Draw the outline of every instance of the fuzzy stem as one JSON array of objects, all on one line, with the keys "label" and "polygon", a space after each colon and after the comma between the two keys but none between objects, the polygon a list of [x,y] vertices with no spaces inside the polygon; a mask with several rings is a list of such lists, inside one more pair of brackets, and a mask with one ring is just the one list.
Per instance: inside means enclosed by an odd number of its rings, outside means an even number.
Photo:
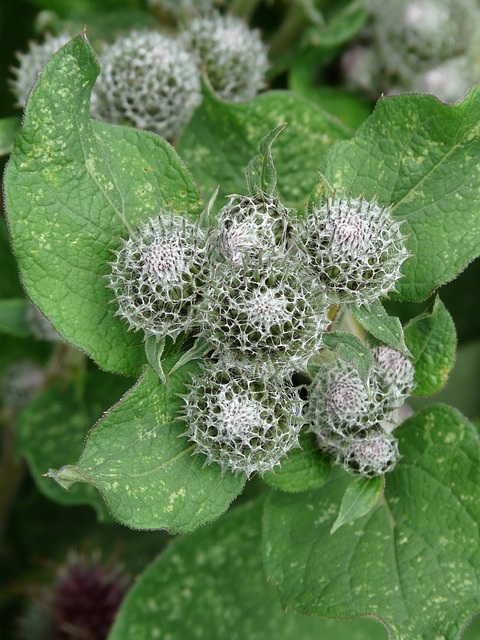
[{"label": "fuzzy stem", "polygon": [[274,57],[283,53],[293,45],[308,22],[308,18],[302,8],[295,3],[290,6],[281,25],[269,43],[269,54]]}]

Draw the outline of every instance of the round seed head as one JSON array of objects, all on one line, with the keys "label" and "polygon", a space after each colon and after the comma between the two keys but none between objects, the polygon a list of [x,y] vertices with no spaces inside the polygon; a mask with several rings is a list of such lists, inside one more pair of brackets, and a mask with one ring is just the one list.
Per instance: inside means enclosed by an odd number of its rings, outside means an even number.
[{"label": "round seed head", "polygon": [[342,464],[345,470],[352,474],[359,475],[370,478],[382,475],[387,472],[392,471],[400,457],[399,453],[397,440],[392,436],[384,432],[380,431],[361,439],[353,439],[343,448],[337,453],[337,463]]},{"label": "round seed head", "polygon": [[203,235],[196,225],[178,215],[163,211],[157,218],[152,218],[142,226],[127,240],[122,240],[122,247],[116,254],[116,260],[111,263],[112,270],[109,276],[109,286],[114,292],[119,309],[117,314],[127,320],[130,328],[136,331],[143,330],[147,336],[154,336],[161,338],[168,336],[174,338],[182,331],[189,330],[192,308],[197,302],[200,294],[206,261]]},{"label": "round seed head", "polygon": [[118,38],[113,44],[105,46],[100,56],[101,73],[94,88],[92,99],[92,112],[95,117],[116,124],[124,124],[153,131],[170,140],[175,139],[188,121],[201,101],[200,79],[195,60],[180,42],[156,32],[134,32],[130,35]]},{"label": "round seed head", "polygon": [[356,44],[346,50],[341,59],[341,69],[346,85],[353,90],[360,90],[369,94],[376,98],[380,95],[378,72],[379,72],[377,57],[372,47],[360,44]]},{"label": "round seed head", "polygon": [[262,474],[273,469],[291,449],[298,446],[298,436],[301,426],[302,402],[297,393],[279,378],[273,384],[262,378],[257,377],[247,378],[242,370],[219,363],[205,368],[203,376],[194,378],[190,391],[186,396],[182,416],[188,428],[184,434],[196,444],[198,453],[205,455],[207,464],[217,463],[226,471],[245,473],[248,477],[257,472]]},{"label": "round seed head", "polygon": [[226,350],[235,354],[236,358],[245,362],[251,368],[281,375],[285,375],[295,369],[304,369],[311,355],[320,349],[323,341],[322,336],[329,324],[328,305],[322,292],[313,290],[310,277],[303,279],[299,277],[304,267],[286,259],[281,261],[271,261],[267,264],[260,264],[258,268],[233,268],[227,263],[220,263],[211,272],[204,296],[198,307],[198,323],[202,336],[220,353]]},{"label": "round seed head", "polygon": [[48,61],[54,54],[58,50],[67,43],[71,37],[65,33],[58,36],[46,35],[43,43],[31,42],[26,52],[16,54],[19,62],[19,66],[13,69],[15,76],[10,82],[10,88],[17,101],[17,106],[23,108],[27,100],[29,93],[37,78],[40,72]]},{"label": "round seed head", "polygon": [[216,222],[216,227],[209,239],[209,246],[213,256],[218,260],[228,260],[232,265],[240,267],[245,263],[251,266],[256,265],[260,259],[266,262],[272,258],[283,254],[287,248],[287,241],[290,231],[292,210],[285,207],[277,197],[263,194],[255,196],[230,195],[228,204],[219,211]]},{"label": "round seed head", "polygon": [[263,86],[268,65],[267,53],[257,30],[250,30],[242,20],[231,15],[222,16],[216,12],[207,17],[200,17],[193,19],[183,36],[184,40],[189,48],[196,53],[199,62],[205,70],[213,89],[225,100],[234,101],[243,101],[253,99]]},{"label": "round seed head", "polygon": [[297,239],[298,246],[326,288],[333,301],[360,303],[376,300],[391,291],[401,276],[400,269],[403,263],[409,256],[399,224],[391,215],[388,208],[379,206],[375,200],[369,202],[362,198],[358,199],[333,197],[328,199],[321,207],[312,209],[299,223]]}]

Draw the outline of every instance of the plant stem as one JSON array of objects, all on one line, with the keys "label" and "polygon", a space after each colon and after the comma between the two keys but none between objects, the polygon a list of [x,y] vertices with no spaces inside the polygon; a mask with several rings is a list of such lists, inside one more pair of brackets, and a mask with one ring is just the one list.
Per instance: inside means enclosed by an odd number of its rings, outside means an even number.
[{"label": "plant stem", "polygon": [[5,411],[2,417],[2,438],[0,464],[0,548],[1,550],[3,537],[11,510],[14,503],[19,488],[25,474],[25,464],[23,460],[17,460],[15,456],[15,417],[13,412]]},{"label": "plant stem", "polygon": [[231,7],[231,12],[235,15],[247,21],[249,20],[256,8],[260,1],[261,0],[233,0]]}]

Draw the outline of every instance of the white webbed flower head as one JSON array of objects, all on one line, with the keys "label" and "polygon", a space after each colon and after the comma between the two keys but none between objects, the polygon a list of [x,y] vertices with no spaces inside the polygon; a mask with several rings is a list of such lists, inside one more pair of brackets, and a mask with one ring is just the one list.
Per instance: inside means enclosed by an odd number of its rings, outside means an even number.
[{"label": "white webbed flower head", "polygon": [[296,391],[280,378],[273,383],[263,378],[255,377],[247,378],[242,370],[219,363],[206,366],[202,376],[195,376],[189,392],[184,398],[185,404],[181,415],[187,426],[184,435],[196,444],[196,452],[205,455],[207,464],[217,463],[226,471],[245,473],[248,477],[257,472],[261,474],[272,470],[291,449],[298,446],[298,436],[302,423],[301,416],[303,403]]},{"label": "white webbed flower head", "polygon": [[474,35],[473,25],[478,19],[478,8],[469,0],[383,0],[373,2],[373,26],[375,41],[381,61],[389,74],[408,84],[412,76],[444,61],[459,55],[467,49]]},{"label": "white webbed flower head", "polygon": [[222,16],[216,12],[207,17],[194,18],[183,36],[185,42],[196,54],[200,63],[204,67],[213,88],[223,99],[233,101],[242,101],[253,99],[264,85],[266,72],[268,64],[266,49],[257,30],[250,30],[242,20],[231,15]]},{"label": "white webbed flower head", "polygon": [[291,225],[291,217],[293,210],[286,208],[277,197],[264,194],[258,194],[254,196],[230,195],[228,204],[220,210],[217,216],[215,229],[209,238],[209,248],[215,258],[229,261],[233,266],[241,267],[245,263],[251,266],[258,264],[259,259],[267,261],[285,253]]},{"label": "white webbed flower head", "polygon": [[377,387],[373,378],[363,380],[353,365],[337,357],[333,362],[325,362],[318,369],[310,389],[308,417],[310,421],[310,430],[327,439],[328,433],[335,434],[334,439],[338,438],[348,440],[351,436],[365,433],[375,425],[383,418],[383,407],[377,392]]},{"label": "white webbed flower head", "polygon": [[166,13],[177,18],[183,18],[187,16],[193,16],[205,13],[212,10],[213,5],[212,0],[148,0],[148,5],[151,9]]},{"label": "white webbed flower head", "polygon": [[386,411],[392,411],[399,408],[411,394],[415,386],[414,379],[414,366],[401,352],[391,347],[382,345],[373,348],[372,351],[375,361],[375,365],[373,375],[375,375],[382,394]]},{"label": "white webbed flower head", "polygon": [[92,95],[92,112],[95,117],[116,124],[126,124],[139,128],[153,131],[170,140],[175,139],[188,121],[201,101],[200,78],[195,60],[179,41],[156,32],[134,32],[127,36],[118,38],[113,44],[104,46],[99,59],[101,71]]},{"label": "white webbed flower head", "polygon": [[403,263],[409,256],[399,224],[391,215],[388,207],[381,207],[374,199],[371,203],[363,198],[339,197],[328,197],[324,204],[318,207],[312,207],[299,224],[297,241],[300,251],[307,256],[308,262],[317,274],[334,301],[360,303],[373,301],[388,294],[394,287],[401,276],[400,269]]},{"label": "white webbed flower head", "polygon": [[413,76],[411,84],[412,91],[432,94],[446,102],[455,102],[464,96],[477,78],[475,76],[480,73],[480,67],[476,68],[477,65],[473,64],[466,56],[458,56],[430,68],[424,72]]},{"label": "white webbed flower head", "polygon": [[354,439],[338,452],[337,459],[337,463],[342,465],[347,472],[356,475],[360,475],[369,478],[378,476],[393,470],[400,457],[397,440],[391,435],[381,431],[360,439]]},{"label": "white webbed flower head", "polygon": [[328,306],[322,291],[317,291],[312,287],[310,273],[301,278],[302,266],[285,258],[280,261],[270,260],[267,265],[260,262],[255,268],[244,264],[240,270],[227,263],[220,263],[211,271],[208,284],[205,289],[203,300],[199,303],[197,320],[202,336],[220,353],[227,350],[251,369],[284,375],[296,369],[304,369],[311,355],[322,347],[323,333],[329,325]]},{"label": "white webbed flower head", "polygon": [[109,276],[109,287],[113,289],[119,309],[117,314],[126,319],[133,330],[143,330],[147,336],[155,336],[159,338],[170,336],[174,339],[180,332],[190,329],[192,309],[198,300],[203,282],[206,260],[204,237],[197,225],[179,215],[162,211],[158,217],[152,218],[142,226],[127,240],[122,240],[122,247],[116,254],[116,260],[111,263],[112,270]]},{"label": "white webbed flower head", "polygon": [[17,53],[17,57],[19,61],[19,66],[13,69],[15,76],[10,82],[10,88],[17,100],[17,106],[24,107],[30,91],[36,80],[38,75],[50,58],[63,46],[67,43],[71,36],[65,33],[57,36],[46,35],[43,43],[30,42],[27,52]]}]

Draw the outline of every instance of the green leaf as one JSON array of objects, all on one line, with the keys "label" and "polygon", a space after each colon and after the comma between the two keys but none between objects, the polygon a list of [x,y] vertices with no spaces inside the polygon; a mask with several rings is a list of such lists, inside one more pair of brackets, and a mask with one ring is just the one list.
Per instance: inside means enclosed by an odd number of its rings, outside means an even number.
[{"label": "green leaf", "polygon": [[288,458],[282,461],[281,466],[273,472],[268,472],[263,475],[263,479],[273,488],[292,493],[310,490],[323,486],[329,478],[331,470],[331,464],[321,452],[316,443],[315,434],[302,432],[300,439],[301,449],[294,449],[288,454]]},{"label": "green leaf", "polygon": [[276,492],[270,496],[265,514],[264,534],[267,572],[278,586],[283,604],[299,612],[332,618],[371,615],[388,624],[392,640],[457,640],[464,626],[478,610],[478,596],[480,585],[480,549],[478,543],[478,523],[480,519],[480,481],[479,438],[473,426],[455,410],[443,405],[435,405],[411,418],[396,430],[402,458],[393,472],[388,474],[384,496],[379,506],[364,516],[343,526],[333,536],[329,534],[349,479],[335,478],[318,491],[295,495]]},{"label": "green leaf", "polygon": [[28,306],[28,302],[24,299],[16,299],[0,300],[0,332],[19,337],[26,337],[31,335],[31,331],[26,320],[26,314]]},{"label": "green leaf", "polygon": [[337,352],[341,358],[353,364],[357,369],[360,376],[363,380],[367,379],[370,370],[373,364],[373,356],[370,349],[361,342],[359,338],[347,332],[336,331],[334,332],[326,332],[323,339],[324,345],[328,348]]},{"label": "green leaf", "polygon": [[89,504],[93,506],[102,520],[108,517],[104,503],[95,488],[85,484],[73,486],[71,491],[67,492],[54,483],[42,477],[49,466],[62,464],[67,461],[73,463],[79,458],[88,429],[92,423],[101,417],[102,413],[122,395],[131,384],[130,380],[93,370],[89,375],[84,389],[79,389],[77,385],[61,383],[37,396],[21,413],[18,420],[16,451],[26,459],[30,472],[40,492],[53,501],[65,505]]},{"label": "green leaf", "polygon": [[480,88],[475,87],[462,101],[454,105],[446,105],[429,95],[401,95],[380,100],[373,114],[359,129],[355,137],[334,147],[327,157],[324,171],[327,178],[338,191],[372,199],[377,196],[381,204],[391,204],[394,215],[404,222],[401,229],[408,236],[407,245],[413,256],[403,264],[402,272],[405,276],[397,285],[398,297],[403,300],[418,301],[425,299],[440,285],[454,278],[480,253],[480,217],[478,213],[478,192],[480,188],[480,174],[474,169],[480,160]]},{"label": "green leaf", "polygon": [[16,117],[6,117],[0,119],[0,156],[6,155],[12,151],[15,138],[16,135],[21,123],[20,118]]},{"label": "green leaf", "polygon": [[179,212],[193,213],[199,207],[199,194],[188,172],[172,148],[161,138],[151,133],[90,121],[90,92],[99,70],[95,55],[84,36],[80,34],[49,60],[30,96],[23,127],[18,135],[5,176],[6,206],[14,248],[25,287],[35,303],[51,321],[63,338],[84,350],[103,368],[115,372],[133,374],[139,373],[145,358],[142,336],[127,331],[126,324],[114,316],[115,305],[111,304],[112,294],[106,287],[105,275],[109,273],[112,250],[119,247],[119,237],[127,237],[127,227],[132,227],[157,214],[161,206]]},{"label": "green leaf", "polygon": [[275,164],[278,175],[278,189],[286,204],[301,205],[315,186],[322,157],[334,142],[349,137],[350,131],[334,118],[300,96],[284,91],[272,91],[258,96],[255,100],[243,103],[226,103],[206,91],[203,102],[188,125],[180,142],[179,151],[205,193],[210,193],[219,184],[221,196],[232,193],[245,193],[244,170],[252,157],[257,154],[258,142],[266,132],[287,122],[288,126],[276,142],[274,150]]},{"label": "green leaf", "polygon": [[307,35],[312,46],[317,47],[329,48],[337,46],[347,42],[357,34],[367,21],[368,15],[364,5],[365,3],[358,0],[353,0],[334,13],[323,25],[317,25],[309,29]]},{"label": "green leaf", "polygon": [[260,152],[249,162],[245,171],[247,186],[248,190],[251,195],[255,195],[259,193],[264,193],[272,196],[276,192],[277,178],[277,173],[274,165],[272,153],[272,146],[276,139],[285,128],[286,124],[284,123],[271,131],[261,139],[259,146]]},{"label": "green leaf", "polygon": [[358,478],[349,484],[342,499],[339,513],[331,529],[331,534],[334,534],[340,527],[365,515],[373,509],[378,503],[383,493],[385,485],[385,481],[384,476],[378,476],[374,478]]},{"label": "green leaf", "polygon": [[455,326],[451,317],[445,306],[437,296],[431,313],[422,314],[408,323],[405,328],[405,337],[406,343],[415,361],[415,386],[414,395],[423,396],[431,395],[439,391],[445,386],[449,374],[454,364],[456,349],[456,337]]},{"label": "green leaf", "polygon": [[[221,515],[242,489],[245,481],[244,475],[223,474],[219,465],[204,466],[204,456],[192,456],[195,446],[184,437],[179,437],[186,427],[177,417],[177,412],[182,403],[177,394],[184,392],[184,384],[190,380],[190,373],[197,368],[194,363],[190,363],[167,377],[167,384],[162,384],[154,371],[149,367],[139,382],[90,432],[78,464],[74,468],[70,465],[48,474],[59,482],[69,484],[74,481],[82,481],[96,486],[102,494],[112,515],[122,524],[139,529],[167,529],[172,532],[185,533]],[[165,362],[165,371],[170,370],[178,355]]]},{"label": "green leaf", "polygon": [[261,543],[260,526],[262,502],[236,508],[219,521],[186,537],[178,537],[169,547],[144,573],[125,598],[109,636],[109,640],[148,640],[155,638],[186,640],[223,640],[237,638],[241,640],[263,640],[270,638],[277,640],[372,640],[387,639],[384,630],[373,621],[350,621],[333,623],[283,612],[275,588],[265,580],[259,547]]},{"label": "green leaf", "polygon": [[406,356],[410,355],[405,344],[404,334],[402,326],[399,319],[388,315],[380,302],[375,302],[368,305],[363,305],[359,307],[352,305],[350,307],[352,314],[364,329],[378,340],[387,345],[402,352]]}]

